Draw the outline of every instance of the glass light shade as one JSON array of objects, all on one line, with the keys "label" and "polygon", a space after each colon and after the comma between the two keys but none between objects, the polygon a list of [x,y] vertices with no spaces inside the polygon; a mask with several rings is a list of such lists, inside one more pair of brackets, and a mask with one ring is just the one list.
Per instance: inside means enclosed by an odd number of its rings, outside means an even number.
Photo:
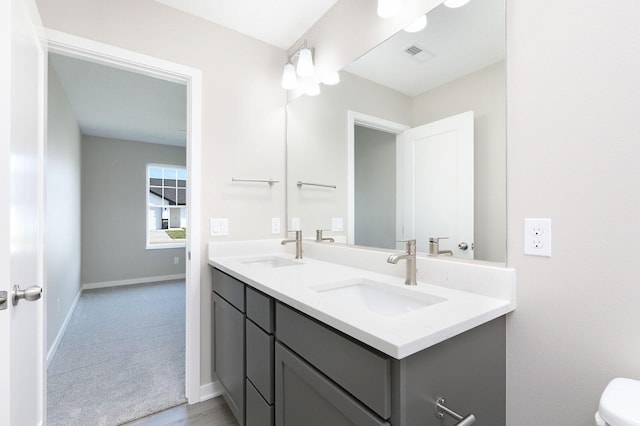
[{"label": "glass light shade", "polygon": [[296,69],[298,75],[303,76],[312,76],[314,73],[314,67],[312,57],[311,50],[307,48],[304,48],[299,51],[298,61]]},{"label": "glass light shade", "polygon": [[445,2],[444,0],[444,5],[450,8],[456,8],[461,7],[468,3],[471,0],[446,0]]},{"label": "glass light shade", "polygon": [[339,74],[337,71],[329,73],[323,78],[322,82],[327,85],[334,85],[339,83],[340,82],[340,78]]},{"label": "glass light shade", "polygon": [[379,17],[384,18],[390,18],[398,15],[402,11],[402,7],[401,0],[378,0],[377,9],[377,13]]},{"label": "glass light shade", "polygon": [[410,24],[406,27],[405,26],[404,31],[411,33],[419,32],[425,28],[426,28],[427,24],[427,17],[426,15],[422,15],[416,19]]},{"label": "glass light shade", "polygon": [[314,81],[310,81],[306,87],[305,92],[305,94],[311,96],[315,96],[320,94],[320,87],[318,82]]},{"label": "glass light shade", "polygon": [[284,68],[282,79],[282,87],[287,90],[292,90],[297,88],[297,78],[295,68],[293,64],[287,63]]}]

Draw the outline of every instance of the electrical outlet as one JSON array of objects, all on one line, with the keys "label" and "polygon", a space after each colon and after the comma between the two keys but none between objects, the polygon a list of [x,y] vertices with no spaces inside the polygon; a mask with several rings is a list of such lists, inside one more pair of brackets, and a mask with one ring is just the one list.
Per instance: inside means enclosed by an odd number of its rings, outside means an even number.
[{"label": "electrical outlet", "polygon": [[271,230],[272,234],[280,234],[280,229],[281,231],[280,224],[280,218],[272,218],[271,225]]},{"label": "electrical outlet", "polygon": [[551,219],[545,218],[525,218],[524,223],[524,255],[530,255],[551,257]]},{"label": "electrical outlet", "polygon": [[334,218],[336,217],[332,218],[332,224],[331,231],[338,232],[342,232],[344,228],[343,222],[343,218]]},{"label": "electrical outlet", "polygon": [[291,219],[291,225],[290,230],[292,231],[296,231],[301,229],[300,226],[300,218],[295,217]]}]

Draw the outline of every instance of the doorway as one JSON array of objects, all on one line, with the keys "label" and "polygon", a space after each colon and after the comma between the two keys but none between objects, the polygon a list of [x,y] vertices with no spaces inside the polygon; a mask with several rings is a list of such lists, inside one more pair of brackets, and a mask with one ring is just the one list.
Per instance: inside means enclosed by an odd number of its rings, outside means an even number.
[{"label": "doorway", "polygon": [[200,401],[200,275],[200,170],[201,120],[201,82],[200,71],[192,68],[85,39],[54,31],[48,32],[49,52],[72,57],[98,64],[109,66],[184,85],[187,92],[187,116],[185,132],[186,136],[186,162],[189,184],[187,195],[187,203],[190,207],[186,219],[188,230],[185,247],[186,282],[184,291],[186,308],[185,321],[186,325],[185,352],[185,394],[190,404]]}]

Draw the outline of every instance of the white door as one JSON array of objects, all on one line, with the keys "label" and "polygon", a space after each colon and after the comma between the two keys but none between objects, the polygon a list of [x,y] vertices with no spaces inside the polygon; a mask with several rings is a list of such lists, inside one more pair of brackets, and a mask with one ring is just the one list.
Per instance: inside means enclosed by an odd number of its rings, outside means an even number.
[{"label": "white door", "polygon": [[405,238],[415,238],[418,244],[417,251],[428,252],[429,238],[446,237],[440,241],[440,250],[450,250],[455,257],[473,259],[474,210],[474,113],[470,111],[407,130],[403,135],[405,158],[402,178],[405,183],[404,218]]},{"label": "white door", "polygon": [[[0,160],[0,179],[4,192],[4,206],[0,210],[0,287],[8,299],[0,313],[0,425],[39,425],[44,423],[44,356],[43,299],[29,301],[22,299],[15,307],[11,301],[14,284],[23,288],[43,285],[42,225],[43,221],[43,151],[46,57],[38,39],[33,22],[40,23],[34,0],[10,0],[0,2]],[[32,298],[40,293],[35,291]]]}]

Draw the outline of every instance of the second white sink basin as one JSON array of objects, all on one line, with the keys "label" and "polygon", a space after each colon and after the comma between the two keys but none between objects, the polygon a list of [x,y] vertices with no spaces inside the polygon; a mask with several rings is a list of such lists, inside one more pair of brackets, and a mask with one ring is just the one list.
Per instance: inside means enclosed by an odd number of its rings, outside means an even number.
[{"label": "second white sink basin", "polygon": [[272,268],[300,265],[301,263],[294,260],[289,259],[275,256],[270,256],[268,257],[264,257],[247,260],[241,261],[242,264]]},{"label": "second white sink basin", "polygon": [[352,309],[365,310],[382,316],[389,317],[395,316],[433,305],[448,300],[441,297],[398,287],[366,279],[356,279],[312,287],[312,289],[329,297],[335,298],[336,303],[346,304]]}]

